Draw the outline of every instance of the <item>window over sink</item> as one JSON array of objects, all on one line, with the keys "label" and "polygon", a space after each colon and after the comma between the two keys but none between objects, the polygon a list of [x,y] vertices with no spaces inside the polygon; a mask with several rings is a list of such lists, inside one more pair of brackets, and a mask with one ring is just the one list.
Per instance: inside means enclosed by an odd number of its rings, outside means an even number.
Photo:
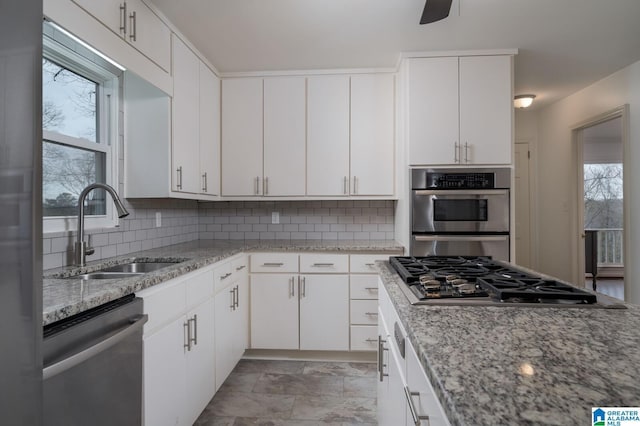
[{"label": "window over sink", "polygon": [[[42,84],[43,154],[42,164],[43,174],[43,232],[75,230],[76,226],[78,196],[87,185],[97,182],[105,183],[117,188],[118,183],[117,162],[120,78],[122,71],[53,25],[45,22],[43,28]],[[88,196],[85,208],[86,227],[113,227],[117,222],[112,203],[106,201],[105,190],[94,190]]]}]

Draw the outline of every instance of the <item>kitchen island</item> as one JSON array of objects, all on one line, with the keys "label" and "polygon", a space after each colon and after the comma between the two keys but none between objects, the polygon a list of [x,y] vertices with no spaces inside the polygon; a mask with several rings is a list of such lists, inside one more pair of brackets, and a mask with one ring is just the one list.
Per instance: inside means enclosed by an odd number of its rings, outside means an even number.
[{"label": "kitchen island", "polygon": [[402,280],[387,262],[378,262],[382,282],[439,401],[451,425],[506,425],[537,424],[562,425],[591,424],[591,407],[640,406],[640,383],[637,378],[640,361],[640,307],[628,304],[626,309],[589,309],[553,307],[428,306],[411,304],[400,288]]},{"label": "kitchen island", "polygon": [[[163,247],[92,262],[81,268],[73,266],[46,271],[43,282],[43,324],[47,325],[127,295],[134,293],[220,261],[242,252],[276,252],[280,251],[300,252],[353,253],[363,254],[376,253],[402,254],[404,249],[394,241],[384,240],[376,241],[326,240],[199,240],[191,242]],[[146,262],[175,262],[175,264],[157,271],[134,277],[94,280],[84,280],[74,277],[80,274],[93,272],[105,267],[135,261]]]}]

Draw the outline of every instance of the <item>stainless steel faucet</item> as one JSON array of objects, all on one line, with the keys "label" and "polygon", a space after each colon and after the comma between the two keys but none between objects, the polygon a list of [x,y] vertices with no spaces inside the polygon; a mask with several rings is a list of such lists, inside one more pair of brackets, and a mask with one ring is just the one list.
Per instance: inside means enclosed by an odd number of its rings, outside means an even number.
[{"label": "stainless steel faucet", "polygon": [[100,183],[93,183],[84,188],[78,199],[78,224],[77,239],[75,245],[75,264],[78,266],[85,266],[86,262],[86,256],[94,253],[95,249],[88,246],[84,239],[84,204],[86,197],[91,190],[99,188],[103,189],[109,193],[113,199],[116,208],[118,212],[118,217],[122,218],[129,215],[129,212],[127,211],[115,190],[111,186]]}]

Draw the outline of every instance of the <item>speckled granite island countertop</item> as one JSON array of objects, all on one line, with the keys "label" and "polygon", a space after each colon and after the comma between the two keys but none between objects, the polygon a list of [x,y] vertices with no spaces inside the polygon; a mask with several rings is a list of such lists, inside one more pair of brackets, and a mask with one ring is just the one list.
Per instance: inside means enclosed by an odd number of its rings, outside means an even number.
[{"label": "speckled granite island countertop", "polygon": [[[71,267],[61,268],[45,271],[43,283],[43,324],[46,325],[160,283],[222,260],[242,252],[278,251],[307,252],[388,253],[392,255],[402,254],[404,248],[393,241],[353,241],[347,240],[325,241],[307,240],[303,241],[275,240],[264,241],[201,240],[123,255],[88,263],[84,268]],[[76,275],[95,271],[108,266],[134,261],[156,261],[181,262],[160,270],[135,277],[93,280],[85,280],[69,278]]]},{"label": "speckled granite island countertop", "polygon": [[383,282],[423,366],[452,425],[591,425],[591,408],[601,406],[640,406],[640,306],[627,305],[628,309],[608,309],[441,306],[411,305],[398,286],[402,281],[387,262],[377,262]]}]

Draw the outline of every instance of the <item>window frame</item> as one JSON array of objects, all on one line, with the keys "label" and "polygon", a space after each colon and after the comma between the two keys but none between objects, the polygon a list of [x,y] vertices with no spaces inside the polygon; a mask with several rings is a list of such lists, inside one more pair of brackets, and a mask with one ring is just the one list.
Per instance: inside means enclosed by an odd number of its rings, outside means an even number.
[{"label": "window frame", "polygon": [[[105,153],[105,183],[118,190],[119,185],[118,178],[118,132],[119,104],[122,72],[77,43],[59,32],[54,31],[55,39],[44,31],[43,36],[43,58],[62,66],[96,83],[96,106],[97,110],[96,131],[96,142],[90,142],[85,139],[77,138],[52,131],[43,130],[43,136],[42,143],[48,141],[86,150]],[[77,230],[77,215],[70,216],[43,216],[43,234],[51,233],[73,231]],[[85,215],[85,229],[113,228],[119,225],[118,218],[112,203],[108,201],[107,195],[106,210],[106,215]]]}]

